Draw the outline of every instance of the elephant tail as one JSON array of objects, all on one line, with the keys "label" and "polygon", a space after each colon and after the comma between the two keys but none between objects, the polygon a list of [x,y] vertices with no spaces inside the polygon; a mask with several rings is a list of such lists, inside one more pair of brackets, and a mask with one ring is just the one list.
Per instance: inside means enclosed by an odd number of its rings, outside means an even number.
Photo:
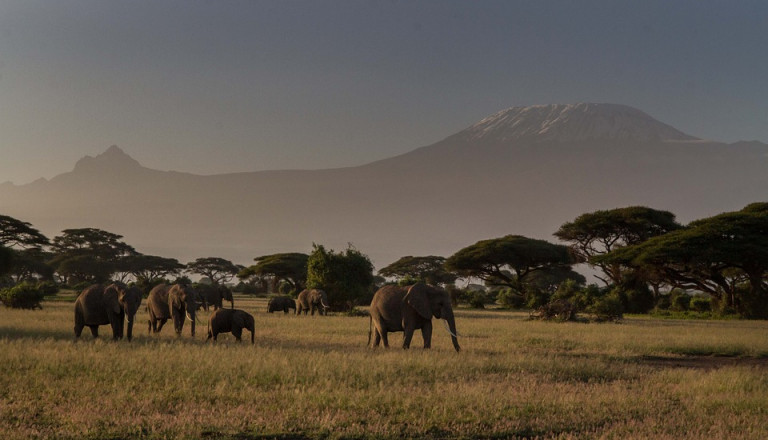
[{"label": "elephant tail", "polygon": [[369,314],[369,330],[367,346],[370,347],[371,343],[372,331],[372,316],[373,315]]}]

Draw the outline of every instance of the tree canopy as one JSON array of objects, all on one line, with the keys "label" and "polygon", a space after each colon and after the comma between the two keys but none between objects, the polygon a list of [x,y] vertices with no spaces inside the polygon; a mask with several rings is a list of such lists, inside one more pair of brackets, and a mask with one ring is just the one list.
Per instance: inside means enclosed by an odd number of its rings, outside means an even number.
[{"label": "tree canopy", "polygon": [[567,246],[550,243],[544,240],[534,239],[518,235],[509,235],[499,238],[483,240],[460,250],[448,259],[445,264],[447,269],[454,271],[461,276],[470,276],[479,278],[491,284],[508,286],[519,294],[523,292],[526,279],[531,273],[565,267],[569,269],[574,260]]},{"label": "tree canopy", "polygon": [[294,291],[300,291],[306,286],[307,276],[307,263],[309,255],[302,253],[280,253],[276,254],[266,255],[255,258],[256,264],[248,267],[240,271],[237,276],[242,279],[253,277],[271,277],[278,281],[284,281],[290,284]]},{"label": "tree canopy", "polygon": [[9,216],[4,215],[0,215],[0,246],[21,248],[25,249],[34,248],[40,248],[50,244],[49,239],[44,235],[34,228],[29,223],[21,221]]},{"label": "tree canopy", "polygon": [[313,244],[313,251],[308,257],[307,285],[309,289],[315,288],[325,290],[328,295],[331,306],[346,309],[350,309],[359,302],[367,300],[372,293],[372,287],[374,279],[373,272],[373,266],[369,258],[351,245],[343,252],[336,252],[332,250],[326,250],[324,246]]},{"label": "tree canopy", "polygon": [[61,234],[53,239],[52,248],[55,256],[50,263],[64,279],[74,278],[80,281],[102,282],[108,280],[114,272],[119,270],[120,260],[125,257],[138,254],[134,248],[122,241],[123,236],[94,228],[66,229]]},{"label": "tree canopy", "polygon": [[126,257],[122,260],[120,270],[131,275],[137,280],[143,280],[150,283],[157,279],[166,278],[171,275],[179,275],[186,267],[175,259],[148,255],[139,254]]},{"label": "tree canopy", "polygon": [[597,277],[607,284],[620,284],[622,280],[622,267],[604,260],[599,260],[594,257],[608,253],[620,247],[638,244],[651,238],[681,228],[680,224],[675,221],[675,215],[670,212],[639,206],[634,206],[607,210],[601,210],[580,215],[574,221],[563,224],[554,235],[565,242],[569,242],[574,252],[580,259],[601,270],[606,277]]},{"label": "tree canopy", "polygon": [[768,317],[768,284],[766,280],[768,273],[768,203],[750,204],[740,211],[725,213],[692,222],[686,227],[648,240],[639,244],[615,250],[598,258],[599,263],[618,264],[653,271],[674,286],[706,292],[748,317]]},{"label": "tree canopy", "polygon": [[187,264],[187,272],[194,273],[209,278],[214,284],[222,284],[228,282],[242,270],[241,266],[236,265],[230,261],[219,257],[207,257],[205,258],[199,258],[194,261]]},{"label": "tree canopy", "polygon": [[386,277],[393,277],[398,279],[409,279],[415,282],[421,281],[433,285],[444,285],[454,283],[457,277],[455,274],[446,270],[445,265],[446,258],[438,256],[425,256],[419,257],[409,256],[405,256],[378,271],[379,274]]}]

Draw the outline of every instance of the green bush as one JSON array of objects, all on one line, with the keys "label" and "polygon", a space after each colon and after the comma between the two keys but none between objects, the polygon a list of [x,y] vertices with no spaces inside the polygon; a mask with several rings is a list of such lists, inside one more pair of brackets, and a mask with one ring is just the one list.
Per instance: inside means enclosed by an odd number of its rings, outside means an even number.
[{"label": "green bush", "polygon": [[469,302],[470,307],[477,309],[482,309],[485,307],[485,303],[487,299],[485,292],[479,291],[475,291],[470,293]]},{"label": "green bush", "polygon": [[623,317],[623,305],[621,299],[616,291],[612,291],[611,293],[595,300],[587,309],[588,312],[594,314],[597,320],[604,321],[617,321]]},{"label": "green bush", "polygon": [[711,298],[704,296],[696,296],[691,298],[689,304],[690,310],[701,312],[707,312],[712,311],[712,303]]},{"label": "green bush", "polygon": [[497,303],[503,308],[512,309],[517,309],[523,307],[525,303],[525,299],[523,296],[519,295],[514,292],[510,288],[506,288],[501,290],[498,294],[496,298]]},{"label": "green bush", "polygon": [[40,304],[45,295],[35,284],[25,282],[13,287],[1,290],[0,291],[0,301],[7,307],[19,309],[31,309],[42,308]]},{"label": "green bush", "polygon": [[49,281],[42,281],[37,284],[38,289],[44,294],[42,295],[48,296],[55,295],[59,290],[59,286],[55,282]]},{"label": "green bush", "polygon": [[686,311],[690,309],[690,305],[691,297],[687,293],[675,290],[671,294],[670,303],[670,310],[677,311]]}]

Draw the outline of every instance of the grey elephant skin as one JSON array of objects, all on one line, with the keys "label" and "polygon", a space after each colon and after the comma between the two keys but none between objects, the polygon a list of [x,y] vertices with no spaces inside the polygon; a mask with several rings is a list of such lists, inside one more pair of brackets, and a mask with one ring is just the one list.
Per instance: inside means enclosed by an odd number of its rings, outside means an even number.
[{"label": "grey elephant skin", "polygon": [[306,289],[299,293],[296,302],[296,314],[298,315],[303,312],[305,316],[309,310],[313,316],[316,310],[321,315],[325,315],[328,308],[329,308],[327,296],[323,290],[317,289]]},{"label": "grey elephant skin", "polygon": [[218,334],[231,332],[235,337],[240,343],[243,329],[248,329],[251,333],[251,343],[254,344],[254,317],[250,314],[242,310],[236,309],[218,309],[210,316],[208,324],[208,340],[212,339],[216,343]]},{"label": "grey elephant skin", "polygon": [[403,348],[408,350],[415,330],[421,329],[425,349],[431,348],[432,324],[432,318],[445,319],[449,326],[452,342],[456,352],[461,351],[458,342],[455,321],[449,294],[443,289],[422,283],[418,283],[411,286],[405,287],[394,285],[384,286],[375,293],[370,306],[370,322],[373,326],[374,334],[373,345],[371,345],[371,331],[369,327],[369,346],[376,347],[383,341],[384,346],[388,347],[388,332],[404,332]]},{"label": "grey elephant skin", "polygon": [[132,341],[132,332],[135,315],[141,303],[142,295],[139,289],[134,287],[127,288],[116,284],[111,284],[106,287],[102,285],[92,285],[82,291],[75,302],[75,323],[74,327],[75,337],[79,338],[84,327],[89,327],[94,338],[98,336],[98,326],[103,325],[111,325],[114,340],[122,339],[124,332],[125,319],[127,316],[127,340]]},{"label": "grey elephant skin", "polygon": [[276,311],[283,311],[286,315],[290,309],[296,310],[296,301],[289,296],[279,296],[270,299],[268,303],[267,309],[268,313],[272,313]]},{"label": "grey elephant skin", "polygon": [[199,285],[197,289],[198,293],[201,297],[202,305],[207,312],[211,306],[215,311],[223,307],[223,300],[230,302],[230,308],[234,308],[234,304],[232,292],[228,287],[220,284],[215,284],[213,285]]},{"label": "grey elephant skin", "polygon": [[196,313],[199,303],[197,292],[188,285],[180,284],[175,284],[171,286],[164,284],[160,284],[152,289],[149,294],[147,301],[147,311],[149,315],[149,333],[159,333],[168,319],[172,319],[176,334],[180,337],[184,324],[185,317],[191,321],[191,336],[195,337]]}]

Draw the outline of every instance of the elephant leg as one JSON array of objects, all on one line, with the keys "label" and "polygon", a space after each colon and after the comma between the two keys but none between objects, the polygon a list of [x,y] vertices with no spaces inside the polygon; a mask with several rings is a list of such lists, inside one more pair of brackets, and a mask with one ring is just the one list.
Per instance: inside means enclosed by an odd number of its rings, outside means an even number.
[{"label": "elephant leg", "polygon": [[431,319],[430,321],[425,322],[423,326],[421,331],[424,342],[424,348],[426,349],[430,349],[431,347],[432,325]]},{"label": "elephant leg", "polygon": [[159,333],[167,321],[167,318],[161,318],[159,321],[159,323],[156,328],[155,333]]},{"label": "elephant leg", "polygon": [[404,332],[403,349],[409,349],[410,345],[415,329],[414,327],[410,326],[406,326],[406,328],[404,328]]},{"label": "elephant leg", "polygon": [[232,329],[232,333],[235,337],[237,342],[241,342],[242,332],[242,328],[238,327],[233,327]]},{"label": "elephant leg", "polygon": [[386,330],[381,330],[379,335],[376,336],[380,336],[384,347],[387,348],[389,347],[388,338],[388,334]]},{"label": "elephant leg", "polygon": [[124,318],[122,315],[111,313],[109,313],[109,320],[113,335],[113,340],[117,340],[122,338],[123,326],[123,322]]},{"label": "elephant leg", "polygon": [[381,341],[381,334],[378,329],[379,328],[375,328],[374,331],[374,338],[372,343],[372,347],[378,347]]},{"label": "elephant leg", "polygon": [[284,314],[288,314],[289,313],[289,309],[290,308],[286,307],[284,309]]},{"label": "elephant leg", "polygon": [[91,325],[89,327],[93,337],[96,338],[98,338],[98,326],[96,325]]}]

